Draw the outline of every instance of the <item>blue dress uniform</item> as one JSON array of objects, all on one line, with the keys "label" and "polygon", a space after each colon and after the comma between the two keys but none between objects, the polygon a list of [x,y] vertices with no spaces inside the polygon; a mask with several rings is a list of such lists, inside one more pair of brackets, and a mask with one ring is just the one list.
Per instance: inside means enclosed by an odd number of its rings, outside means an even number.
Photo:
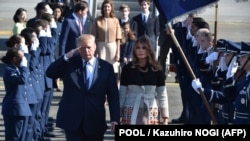
[{"label": "blue dress uniform", "polygon": [[[217,68],[211,82],[211,87],[213,90],[222,91],[223,85],[224,80],[225,82],[227,69],[225,70],[217,66]],[[218,103],[214,103],[213,106],[214,109],[213,110],[215,115],[216,121],[217,119],[217,124],[223,124],[222,109],[222,104]],[[217,41],[216,45],[216,49],[218,52],[220,57],[222,57],[226,51],[225,42],[227,41],[224,39],[220,39],[218,40]]]},{"label": "blue dress uniform", "polygon": [[31,141],[33,140],[37,140],[39,133],[36,132],[39,132],[41,130],[40,126],[39,121],[41,118],[41,116],[39,116],[40,112],[41,99],[43,98],[43,89],[43,85],[39,84],[43,82],[43,81],[40,80],[38,76],[39,72],[37,67],[40,64],[38,58],[38,57],[40,53],[36,50],[40,51],[40,48],[38,48],[38,43],[31,44],[32,40],[34,36],[35,30],[32,28],[25,28],[21,33],[21,34],[25,39],[25,40],[28,45],[28,51],[25,55],[28,61],[29,65],[30,75],[29,81],[30,91],[30,95],[33,96],[29,98],[29,105],[32,112],[32,116],[29,118],[26,139]]},{"label": "blue dress uniform", "polygon": [[[225,95],[229,98],[233,100],[234,100],[235,106],[234,111],[233,124],[241,124],[245,125],[246,124],[250,124],[249,120],[250,116],[250,109],[249,100],[248,95],[249,97],[250,76],[250,72],[249,70],[245,70],[247,71],[245,77],[241,78],[240,82],[234,85],[233,84],[233,83],[228,82],[225,88]],[[250,60],[250,45],[244,42],[241,42],[241,49],[240,54],[241,58],[243,56],[248,58],[244,64],[240,64],[242,69],[245,69],[245,67],[248,67],[248,64]],[[231,82],[233,82],[232,79]]]},{"label": "blue dress uniform", "polygon": [[[224,93],[225,89],[224,90],[225,85],[231,84],[232,80],[231,79],[227,80],[222,80],[225,79],[225,73],[227,72],[222,72],[218,71],[218,79],[222,79],[220,80],[221,82],[219,83],[223,84],[223,89],[219,90],[217,89],[219,88],[209,89],[205,89],[204,93],[206,97],[209,101],[208,102],[212,103],[216,103],[217,109],[221,110],[221,115],[218,124],[228,124],[232,123],[233,118],[234,102],[227,97]],[[225,53],[232,53],[235,55],[236,55],[240,52],[240,48],[242,48],[237,44],[233,42],[229,41],[225,41],[226,51]],[[230,65],[230,62],[229,63]]]},{"label": "blue dress uniform", "polygon": [[[223,103],[222,108],[222,114],[223,120],[223,124],[232,124],[233,120],[233,116],[234,112],[233,114],[234,108],[234,102],[230,101]],[[241,49],[241,46],[238,44],[234,42],[230,41],[226,41],[225,45],[226,45],[227,52],[230,53],[235,53],[235,55],[239,54]]]},{"label": "blue dress uniform", "polygon": [[[188,78],[191,78],[189,74],[188,73],[187,67],[186,67],[182,58],[177,48],[173,42],[173,46],[172,48],[174,63],[175,67],[175,71],[177,75],[178,81],[179,79],[179,84],[181,92],[181,94],[183,109],[181,114],[179,118],[172,120],[173,123],[185,122],[183,124],[190,123],[191,114],[190,105],[190,98],[191,98],[188,92],[190,91],[188,88],[187,84],[189,83]],[[183,26],[182,22],[179,22],[173,25],[173,29],[175,30],[175,35],[181,47],[184,54],[187,54],[187,50],[186,47],[187,43],[185,42],[188,42],[186,37],[188,32],[186,27],[183,27]]]},{"label": "blue dress uniform", "polygon": [[27,86],[28,90],[29,91],[25,92],[27,96],[27,100],[29,104],[31,112],[32,112],[32,116],[29,116],[28,121],[27,119],[26,133],[27,131],[25,138],[25,140],[31,140],[31,141],[33,140],[33,136],[34,132],[33,128],[35,121],[35,115],[37,111],[37,107],[38,101],[37,96],[34,90],[33,83],[33,79],[30,72],[30,67],[31,55],[26,53],[25,52],[25,57],[27,58],[29,66],[29,72],[28,70],[29,77],[28,75],[28,80],[25,86],[26,88]]},{"label": "blue dress uniform", "polygon": [[43,98],[44,86],[44,73],[40,73],[42,72],[41,64],[39,62],[39,55],[41,51],[40,47],[39,49],[38,47],[37,50],[31,50],[30,52],[31,56],[30,63],[30,73],[32,81],[32,85],[35,93],[36,94],[38,103],[35,105],[34,109],[36,109],[35,113],[34,114],[33,132],[33,136],[34,140],[37,140],[41,135],[41,118],[42,120],[41,111],[41,107]]},{"label": "blue dress uniform", "polygon": [[26,131],[23,130],[27,129],[27,126],[26,122],[28,119],[28,117],[32,115],[32,113],[30,109],[28,101],[27,92],[29,91],[29,87],[26,87],[29,77],[29,69],[26,67],[22,66],[18,67],[14,65],[10,64],[7,64],[3,74],[3,79],[6,92],[6,94],[3,100],[2,105],[2,114],[4,119],[5,131],[5,140],[12,140],[25,141],[25,137]]},{"label": "blue dress uniform", "polygon": [[[56,29],[57,28],[51,28],[51,30],[52,36],[40,37],[39,38],[40,46],[39,46],[41,49],[40,59],[42,66],[44,75],[46,70],[51,63],[54,62],[55,58],[54,50],[56,43],[57,36]],[[41,125],[42,131],[42,138],[48,131],[46,125],[48,121],[49,112],[51,103],[53,96],[53,80],[45,75],[44,76],[45,87],[42,104],[41,110],[42,120],[42,127]]]}]

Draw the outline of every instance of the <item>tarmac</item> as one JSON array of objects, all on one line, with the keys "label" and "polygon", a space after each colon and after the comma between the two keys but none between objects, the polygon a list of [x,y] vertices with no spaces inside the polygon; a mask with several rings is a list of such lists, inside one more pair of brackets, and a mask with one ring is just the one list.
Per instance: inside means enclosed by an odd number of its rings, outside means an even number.
[{"label": "tarmac", "polygon": [[[168,93],[169,101],[170,116],[169,120],[170,122],[173,118],[177,118],[180,114],[182,105],[180,96],[180,92],[178,88],[178,83],[175,83],[175,79],[174,77],[175,75],[172,71],[167,79],[166,84],[166,85]],[[57,111],[59,102],[62,94],[62,92],[54,92],[54,94],[50,110],[49,117],[53,118],[54,120],[50,123],[53,123],[53,128],[54,128],[52,132],[55,136],[55,137],[48,138],[52,141],[66,141],[64,132],[63,131],[63,130],[55,126],[56,116]],[[104,141],[114,141],[114,133],[109,129],[108,129],[105,134]],[[4,141],[4,129],[2,116],[0,116],[0,141]],[[0,101],[1,103],[5,93],[5,91],[3,85],[2,77],[0,77]],[[108,105],[105,106],[106,110],[106,118],[109,128],[110,126],[110,118],[109,114]],[[63,89],[63,85],[61,82],[59,88]],[[1,108],[0,106],[0,110],[1,112]]]}]

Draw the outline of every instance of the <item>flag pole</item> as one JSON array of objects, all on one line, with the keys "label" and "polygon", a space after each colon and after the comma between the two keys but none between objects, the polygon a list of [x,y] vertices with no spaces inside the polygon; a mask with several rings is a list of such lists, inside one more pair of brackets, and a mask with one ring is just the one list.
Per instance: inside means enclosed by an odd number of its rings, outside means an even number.
[{"label": "flag pole", "polygon": [[[218,13],[218,1],[215,5],[215,14],[214,29],[214,34],[213,47],[214,51],[217,51],[217,27]],[[212,67],[214,74],[216,71],[217,67],[219,63],[220,54],[219,52],[218,58],[213,62],[213,67]],[[215,107],[215,103],[213,103],[211,107],[211,108],[214,113]]]},{"label": "flag pole", "polygon": [[[173,32],[170,28],[168,24],[165,24],[169,27],[166,29],[169,29],[169,32],[179,52],[188,70],[191,75],[192,78],[195,79],[196,79],[196,77],[190,65],[187,60],[187,59],[182,50]],[[198,90],[203,101],[211,117],[213,124],[217,124],[217,121],[214,115],[208,102],[202,90],[199,88]]]},{"label": "flag pole", "polygon": [[214,29],[214,48],[216,51],[217,37],[217,27],[218,13],[218,1],[215,6],[215,16]]}]

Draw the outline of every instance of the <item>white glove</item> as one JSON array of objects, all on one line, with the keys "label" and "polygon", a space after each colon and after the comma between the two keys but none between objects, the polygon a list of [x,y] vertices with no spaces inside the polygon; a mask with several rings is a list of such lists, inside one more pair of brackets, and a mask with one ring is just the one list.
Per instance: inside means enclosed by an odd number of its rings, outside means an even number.
[{"label": "white glove", "polygon": [[57,25],[54,19],[54,17],[50,23],[50,27],[53,28],[57,28]]},{"label": "white glove", "polygon": [[21,44],[25,44],[25,39],[26,38],[22,37],[20,43]]},{"label": "white glove", "polygon": [[20,66],[27,67],[28,62],[25,56],[24,56],[21,61],[20,64]]},{"label": "white glove", "polygon": [[35,39],[32,44],[31,46],[31,50],[36,51],[39,46],[39,40],[37,39]]},{"label": "white glove", "polygon": [[209,64],[214,63],[212,62],[218,59],[218,52],[214,52],[212,53],[208,56],[206,58],[206,63]]},{"label": "white glove", "polygon": [[226,76],[227,79],[234,76],[234,75],[237,71],[238,67],[237,58],[235,55],[230,63],[229,68],[228,66],[228,70]]},{"label": "white glove", "polygon": [[52,37],[50,26],[48,26],[46,32],[46,37]]},{"label": "white glove", "polygon": [[225,58],[223,55],[220,59],[219,64],[219,68],[220,66],[221,71],[224,71],[228,69]]},{"label": "white glove", "polygon": [[195,91],[199,94],[200,94],[198,90],[200,88],[203,92],[204,90],[204,88],[203,88],[201,83],[199,79],[200,78],[192,80],[192,86]]},{"label": "white glove", "polygon": [[40,30],[39,35],[39,37],[46,37],[46,35],[47,35],[45,30]]},{"label": "white glove", "polygon": [[27,45],[23,43],[21,43],[20,46],[20,51],[21,49],[24,53],[28,54],[29,53]]},{"label": "white glove", "polygon": [[50,7],[46,9],[47,11],[47,13],[52,14],[53,14],[53,11]]}]

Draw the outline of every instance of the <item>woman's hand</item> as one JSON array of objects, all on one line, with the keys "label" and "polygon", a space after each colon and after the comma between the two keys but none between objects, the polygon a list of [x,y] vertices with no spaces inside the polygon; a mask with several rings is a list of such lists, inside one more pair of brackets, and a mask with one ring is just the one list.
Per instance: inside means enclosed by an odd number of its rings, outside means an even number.
[{"label": "woman's hand", "polygon": [[115,61],[118,62],[119,62],[120,58],[120,56],[118,55],[115,56]]},{"label": "woman's hand", "polygon": [[166,117],[164,117],[162,123],[162,125],[168,125],[168,118]]},{"label": "woman's hand", "polygon": [[111,131],[114,132],[115,132],[115,125],[118,125],[118,122],[112,121],[111,124]]}]

